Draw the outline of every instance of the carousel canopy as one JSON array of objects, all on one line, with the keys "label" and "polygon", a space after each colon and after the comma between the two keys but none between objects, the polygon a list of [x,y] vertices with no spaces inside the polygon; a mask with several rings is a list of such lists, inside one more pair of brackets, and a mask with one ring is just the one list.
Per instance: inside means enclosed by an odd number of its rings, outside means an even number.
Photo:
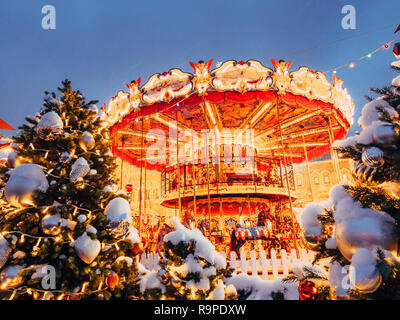
[{"label": "carousel canopy", "polygon": [[292,163],[301,163],[307,156],[309,160],[320,156],[329,151],[332,142],[345,136],[353,120],[354,104],[346,89],[342,87],[342,79],[333,76],[333,84],[327,80],[323,73],[304,67],[289,73],[291,62],[271,60],[275,70],[267,68],[257,61],[227,61],[217,68],[210,71],[212,60],[207,62],[189,63],[194,70],[193,74],[183,72],[179,69],[172,69],[167,72],[154,74],[144,85],[140,86],[141,78],[126,85],[127,92],[120,91],[110,100],[106,109],[107,121],[111,128],[110,133],[114,140],[113,153],[132,164],[139,166],[146,164],[150,168],[161,170],[176,161],[177,136],[180,160],[187,153],[192,162],[205,131],[208,136],[208,143],[221,146],[242,145],[242,149],[253,148],[254,156],[260,164],[265,159],[281,159],[285,153]]}]

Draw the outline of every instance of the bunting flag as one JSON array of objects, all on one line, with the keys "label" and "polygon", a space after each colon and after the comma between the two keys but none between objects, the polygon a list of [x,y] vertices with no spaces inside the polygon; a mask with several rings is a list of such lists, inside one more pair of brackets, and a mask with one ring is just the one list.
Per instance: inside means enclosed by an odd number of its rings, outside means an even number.
[{"label": "bunting flag", "polygon": [[0,129],[11,130],[16,130],[12,127],[2,119],[0,117]]},{"label": "bunting flag", "polygon": [[400,23],[399,25],[395,31],[394,33],[398,33],[396,32],[400,31]]}]

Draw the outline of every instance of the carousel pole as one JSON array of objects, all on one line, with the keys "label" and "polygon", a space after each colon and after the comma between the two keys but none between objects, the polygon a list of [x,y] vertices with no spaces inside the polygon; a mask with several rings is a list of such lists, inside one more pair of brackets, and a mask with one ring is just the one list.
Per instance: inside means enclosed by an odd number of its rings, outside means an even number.
[{"label": "carousel pole", "polygon": [[209,229],[209,237],[211,240],[211,214],[210,195],[210,183],[209,164],[210,160],[209,158],[208,139],[208,133],[206,136],[206,147],[207,165],[207,193],[208,211]]},{"label": "carousel pole", "polygon": [[140,176],[139,195],[139,218],[138,227],[139,237],[141,237],[141,230],[142,212],[142,180],[143,172],[142,174],[143,164],[143,158],[144,138],[144,120],[142,115],[141,122],[141,140],[140,159]]},{"label": "carousel pole", "polygon": [[333,148],[334,137],[332,128],[331,123],[331,118],[329,117],[324,117],[327,123],[327,125],[329,140],[330,148],[331,158],[335,174],[337,182],[337,184],[339,184],[341,179],[340,178],[340,171],[339,166],[337,160],[336,153]]},{"label": "carousel pole", "polygon": [[179,141],[178,122],[178,111],[177,108],[175,112],[176,122],[176,151],[177,171],[177,177],[178,183],[177,187],[178,197],[178,209],[179,217],[182,217],[182,211],[181,196],[180,189],[181,179],[180,175],[179,156]]},{"label": "carousel pole", "polygon": [[[123,160],[121,156],[121,167],[120,182],[120,189],[123,190]],[[124,147],[124,138],[120,139],[122,140],[122,144],[121,148],[123,151]]]},{"label": "carousel pole", "polygon": [[[197,223],[196,219],[197,215],[196,192],[196,184],[195,163],[194,142],[194,135],[192,131],[191,143],[192,147],[192,177],[193,191],[193,195],[194,213],[194,218],[196,222]],[[191,122],[191,127],[193,131],[193,127],[192,120],[193,122],[193,117],[190,118]]]},{"label": "carousel pole", "polygon": [[280,139],[281,143],[282,153],[284,164],[285,177],[289,199],[290,210],[292,219],[292,232],[294,243],[297,251],[297,249],[298,249],[296,236],[295,225],[295,217],[293,212],[293,208],[291,196],[290,188],[287,170],[286,155],[283,139],[282,129],[280,120],[279,105],[279,100],[276,104],[277,113],[277,117],[279,125]]},{"label": "carousel pole", "polygon": [[303,148],[305,156],[307,172],[307,179],[310,189],[311,199],[313,203],[314,201],[314,197],[312,188],[311,173],[309,163],[307,150],[305,142],[304,132],[303,131],[304,127],[303,125],[300,125],[300,131],[302,131],[303,133],[302,134]]}]

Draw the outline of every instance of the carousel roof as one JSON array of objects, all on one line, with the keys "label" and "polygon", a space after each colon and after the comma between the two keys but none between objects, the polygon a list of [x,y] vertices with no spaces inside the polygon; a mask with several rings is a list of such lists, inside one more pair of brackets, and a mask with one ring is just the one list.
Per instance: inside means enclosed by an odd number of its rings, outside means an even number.
[{"label": "carousel roof", "polygon": [[[293,163],[300,163],[305,159],[304,148],[306,148],[308,159],[318,157],[330,150],[329,129],[333,140],[344,138],[353,121],[354,104],[346,89],[342,87],[342,79],[333,76],[333,84],[328,81],[323,73],[304,67],[289,73],[291,62],[271,60],[275,70],[267,68],[257,61],[226,61],[218,68],[210,70],[213,59],[207,62],[189,63],[194,70],[193,74],[183,72],[179,69],[172,69],[167,72],[154,74],[144,85],[140,86],[141,79],[127,84],[128,92],[120,91],[110,100],[106,109],[107,121],[111,128],[110,133],[114,140],[113,152],[130,163],[140,165],[143,154],[140,150],[151,148],[155,140],[163,135],[170,136],[171,129],[182,131],[191,129],[198,133],[206,129],[222,132],[232,130],[245,130],[253,129],[254,135],[252,143],[257,151],[257,157],[281,157],[281,146],[282,140]],[[149,165],[160,169],[163,165],[148,160]],[[190,139],[179,140],[179,144],[188,143]]]}]

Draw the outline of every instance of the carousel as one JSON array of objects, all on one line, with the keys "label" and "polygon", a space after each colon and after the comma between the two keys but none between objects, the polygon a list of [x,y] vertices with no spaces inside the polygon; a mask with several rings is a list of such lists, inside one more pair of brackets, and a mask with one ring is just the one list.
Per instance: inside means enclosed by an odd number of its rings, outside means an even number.
[{"label": "carousel", "polygon": [[290,72],[291,62],[271,60],[273,69],[263,66],[259,61],[226,61],[211,71],[213,61],[190,63],[194,73],[186,73],[178,69],[155,74],[142,86],[140,78],[127,85],[127,92],[120,91],[109,101],[106,112],[113,144],[112,152],[123,161],[122,177],[129,166],[136,166],[140,172],[139,180],[129,183],[139,189],[138,227],[140,231],[145,213],[142,192],[144,187],[143,170],[159,173],[159,205],[172,209],[189,228],[197,227],[213,241],[232,245],[232,238],[247,240],[273,240],[274,247],[284,244],[294,248],[301,246],[298,225],[293,207],[296,195],[293,171],[293,166],[319,157],[330,151],[339,183],[337,155],[332,150],[333,141],[344,137],[352,123],[354,105],[340,78],[333,76],[333,83],[327,80],[324,74],[305,67]]}]

